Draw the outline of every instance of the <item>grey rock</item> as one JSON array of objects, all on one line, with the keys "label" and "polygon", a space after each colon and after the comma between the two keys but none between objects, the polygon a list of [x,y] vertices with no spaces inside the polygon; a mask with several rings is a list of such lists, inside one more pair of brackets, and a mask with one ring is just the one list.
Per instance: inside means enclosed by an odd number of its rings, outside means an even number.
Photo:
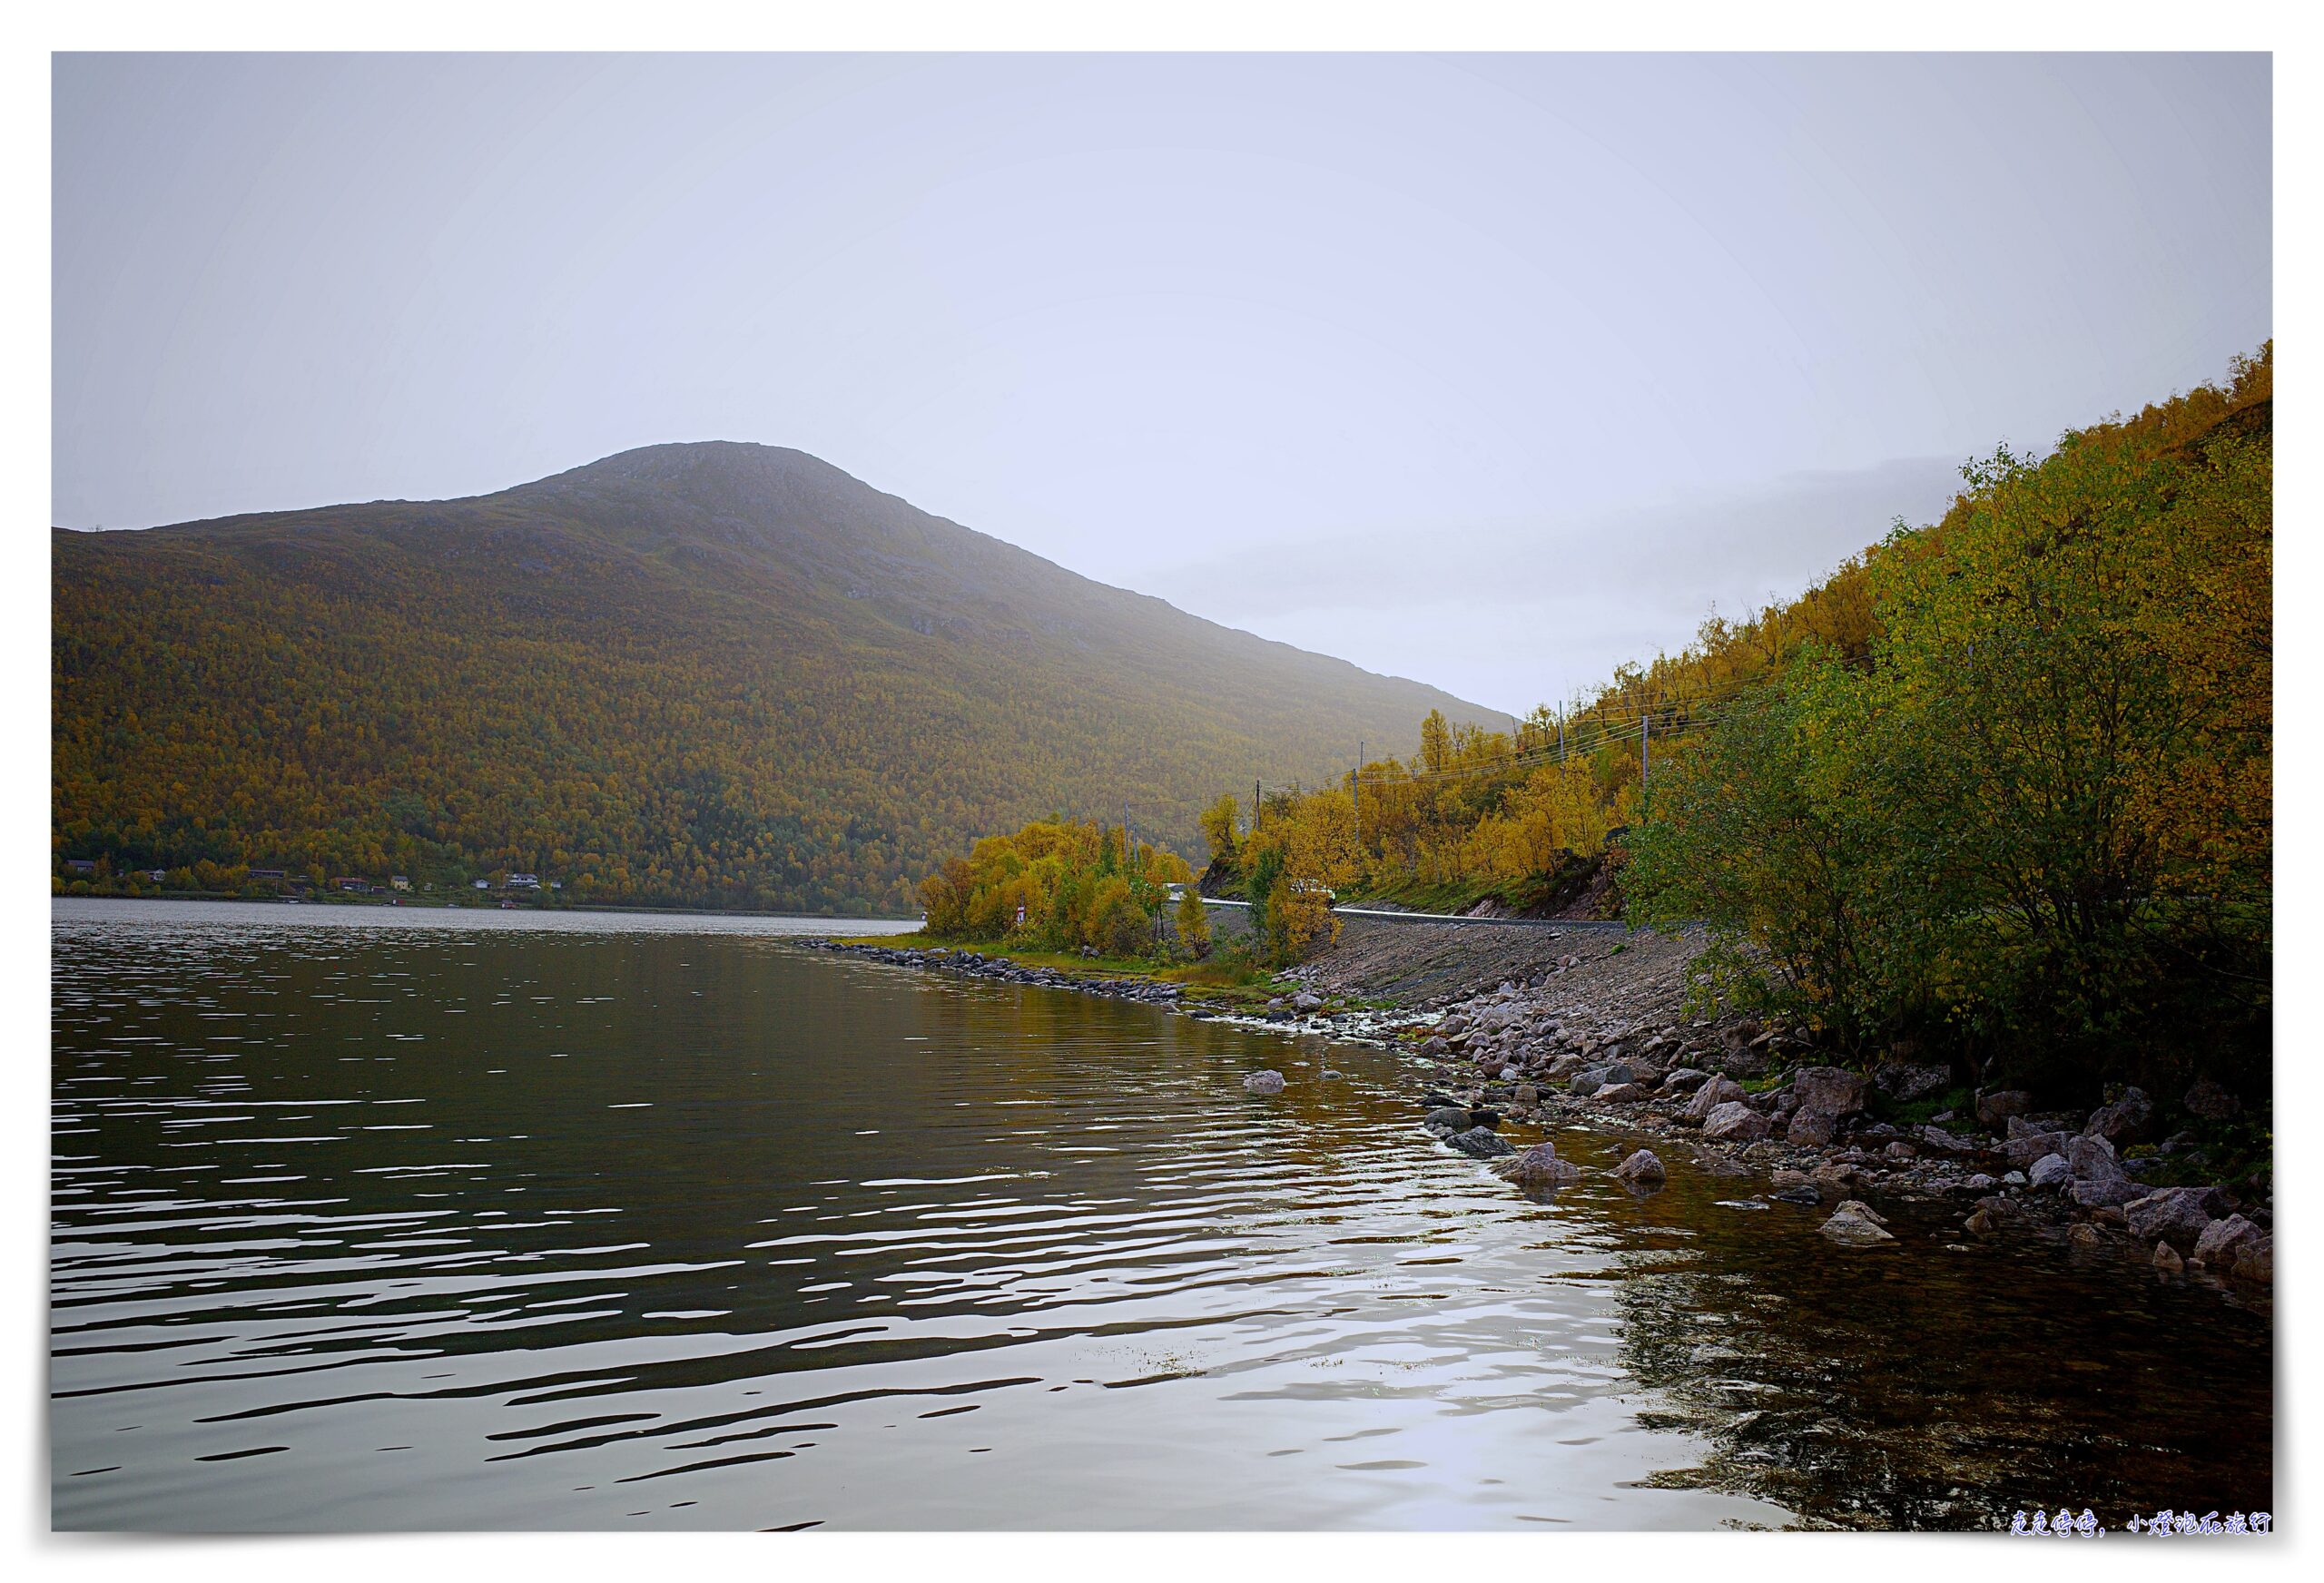
[{"label": "grey rock", "polygon": [[2070,1164],[2063,1155],[2051,1153],[2034,1164],[2027,1178],[2033,1187],[2042,1190],[2071,1181],[2073,1174]]},{"label": "grey rock", "polygon": [[1845,1246],[1868,1247],[1894,1242],[1895,1238],[1884,1229],[1885,1220],[1860,1201],[1849,1200],[1839,1204],[1831,1217],[1818,1228],[1828,1238]]},{"label": "grey rock", "polygon": [[1821,1112],[1838,1119],[1862,1110],[1867,1096],[1867,1081],[1862,1075],[1834,1067],[1806,1067],[1795,1073],[1790,1086],[1799,1109]]},{"label": "grey rock", "polygon": [[1769,1195],[1774,1200],[1796,1204],[1815,1205],[1821,1203],[1821,1195],[1814,1185],[1800,1185],[1783,1188],[1772,1192]]},{"label": "grey rock", "polygon": [[1683,1067],[1671,1071],[1664,1077],[1660,1086],[1663,1090],[1675,1094],[1690,1092],[1700,1087],[1710,1077],[1709,1073],[1689,1067]]},{"label": "grey rock", "polygon": [[1830,1113],[1803,1106],[1792,1115],[1785,1134],[1787,1141],[1795,1145],[1805,1147],[1824,1147],[1832,1142],[1838,1126],[1838,1118]]},{"label": "grey rock", "polygon": [[1452,1146],[1475,1158],[1483,1159],[1513,1155],[1517,1152],[1513,1145],[1489,1128],[1479,1126],[1452,1136],[1446,1140]]},{"label": "grey rock", "polygon": [[1934,1125],[1928,1125],[1920,1129],[1919,1138],[1928,1147],[1946,1154],[1958,1154],[1971,1152],[1972,1146],[1968,1141]]},{"label": "grey rock", "polygon": [[2181,1102],[2185,1108],[2197,1116],[2214,1121],[2229,1120],[2241,1112],[2241,1103],[2235,1096],[2210,1078],[2204,1077],[2197,1080],[2188,1090]]},{"label": "grey rock", "polygon": [[2240,1250],[2245,1244],[2266,1235],[2260,1227],[2240,1213],[2211,1221],[2199,1238],[2192,1254],[2210,1269],[2220,1270],[2231,1269]]},{"label": "grey rock", "polygon": [[1467,1130],[1472,1125],[1468,1107],[1458,1106],[1445,1106],[1431,1110],[1424,1118],[1423,1125],[1433,1130],[1439,1130],[1449,1133]]},{"label": "grey rock", "polygon": [[1768,1119],[1741,1101],[1729,1101],[1712,1109],[1704,1119],[1703,1136],[1709,1140],[1751,1142],[1766,1137],[1770,1130]]},{"label": "grey rock", "polygon": [[2140,1242],[2164,1241],[2184,1251],[2194,1251],[2214,1218],[2226,1214],[2230,1208],[2225,1193],[2217,1187],[2170,1187],[2122,1204],[2126,1227]]},{"label": "grey rock", "polygon": [[2065,1154],[2072,1136],[2063,1131],[2014,1133],[2004,1144],[2003,1152],[2012,1167],[2029,1170],[2033,1165],[2047,1155]]},{"label": "grey rock", "polygon": [[1562,1185],[1581,1179],[1582,1173],[1579,1167],[1559,1156],[1552,1142],[1544,1139],[1515,1156],[1509,1172],[1511,1178],[1521,1185],[1533,1186]]},{"label": "grey rock", "polygon": [[1946,1067],[1896,1059],[1881,1063],[1873,1075],[1873,1084],[1891,1099],[1900,1103],[1909,1103],[1941,1092],[1950,1085],[1950,1072]]},{"label": "grey rock", "polygon": [[1713,1110],[1726,1104],[1742,1101],[1746,1096],[1740,1085],[1727,1077],[1712,1077],[1699,1087],[1683,1112],[1683,1116],[1697,1121],[1706,1121]]},{"label": "grey rock", "polygon": [[2239,1280],[2265,1285],[2272,1283],[2272,1236],[2270,1233],[2239,1245],[2233,1265],[2228,1273]]},{"label": "grey rock", "polygon": [[2184,1268],[2184,1261],[2168,1241],[2159,1241],[2154,1244],[2153,1263],[2159,1273],[2174,1274],[2181,1273]]},{"label": "grey rock", "polygon": [[1610,1084],[1601,1087],[1590,1096],[1594,1102],[1601,1104],[1630,1104],[1640,1103],[1649,1097],[1649,1091],[1635,1082]]},{"label": "grey rock", "polygon": [[1640,1149],[1631,1155],[1617,1166],[1613,1174],[1617,1178],[1640,1185],[1659,1185],[1664,1182],[1666,1175],[1662,1163],[1651,1151]]},{"label": "grey rock", "polygon": [[2032,1108],[2033,1096],[2024,1090],[1999,1090],[1981,1095],[1976,1100],[1975,1112],[1978,1121],[1987,1127],[2001,1127],[2011,1118],[2023,1116]]},{"label": "grey rock", "polygon": [[2153,1106],[2142,1091],[2134,1086],[2124,1089],[2119,1097],[2093,1112],[2083,1131],[2119,1145],[2135,1140],[2143,1136],[2152,1118]]},{"label": "grey rock", "polygon": [[1323,1009],[1324,1003],[1321,998],[1310,992],[1303,992],[1294,997],[1292,1004],[1296,1010],[1303,1012],[1314,1012]]},{"label": "grey rock", "polygon": [[1244,1086],[1247,1091],[1256,1095],[1275,1095],[1285,1091],[1285,1079],[1279,1072],[1269,1069],[1252,1073],[1244,1079]]}]

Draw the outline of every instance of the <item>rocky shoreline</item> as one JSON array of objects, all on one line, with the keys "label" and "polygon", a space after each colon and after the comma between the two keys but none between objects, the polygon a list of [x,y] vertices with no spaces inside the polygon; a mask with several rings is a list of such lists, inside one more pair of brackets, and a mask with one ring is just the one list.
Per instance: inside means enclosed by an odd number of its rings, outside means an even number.
[{"label": "rocky shoreline", "polygon": [[[1326,952],[1260,1013],[1199,1002],[1177,985],[1141,978],[1086,977],[965,949],[803,942],[902,967],[1166,1005],[1188,1016],[1406,1049],[1424,1131],[1528,1189],[1554,1188],[1586,1174],[1556,1152],[1555,1129],[1578,1126],[1642,1140],[1611,1172],[1635,1192],[1655,1191],[1669,1169],[1652,1144],[1710,1176],[1734,1179],[1738,1210],[1780,1202],[1832,1207],[1821,1229],[1837,1245],[1870,1250],[1902,1244],[1872,1200],[1948,1205],[1960,1223],[1937,1246],[1963,1252],[1977,1239],[2030,1236],[2260,1299],[2272,1288],[2272,1198],[2265,1178],[2191,1185],[2141,1181],[2142,1175],[2183,1176],[2203,1158],[2183,1131],[2131,1156],[2122,1152],[2159,1128],[2161,1106],[2132,1087],[2090,1113],[2036,1112],[2030,1094],[1994,1090],[1919,1124],[1881,1119],[1947,1090],[1945,1068],[1891,1059],[1866,1075],[1820,1063],[1804,1039],[1739,1018],[1689,1019],[1679,1014],[1678,987],[1689,942],[1539,937],[1530,976],[1393,1010],[1346,1004],[1347,968]],[[2224,1117],[2237,1106],[2232,1096],[2200,1081],[2178,1106],[2191,1116]],[[1500,1133],[1505,1120],[1531,1125],[1550,1135],[1521,1152]],[[1252,1093],[1280,1092],[1280,1074],[1256,1072]]]}]

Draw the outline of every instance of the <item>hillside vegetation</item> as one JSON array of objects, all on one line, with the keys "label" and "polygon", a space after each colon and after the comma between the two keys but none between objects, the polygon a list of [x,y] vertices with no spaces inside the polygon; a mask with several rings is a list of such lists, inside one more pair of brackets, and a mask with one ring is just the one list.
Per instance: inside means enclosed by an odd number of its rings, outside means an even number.
[{"label": "hillside vegetation", "polygon": [[[1709,621],[1685,653],[1621,671],[1585,706],[1537,713],[1516,736],[1427,719],[1417,759],[1371,765],[1354,781],[1270,794],[1254,820],[1227,795],[1206,817],[1212,889],[1246,887],[1257,900],[1294,880],[1388,896],[1428,887],[1521,905],[1551,900],[1587,858],[1612,870],[1634,923],[1709,923],[1704,990],[1793,1019],[1848,1053],[1912,1048],[1945,1056],[1975,1081],[2088,1086],[2111,1079],[2169,1084],[2196,1072],[2263,1087],[2270,1047],[2272,854],[2271,347],[2212,385],[2066,435],[2039,460],[2002,451],[1965,469],[1965,491],[1939,523],[1896,530],[1803,595],[1739,624]],[[1329,916],[1295,906],[1275,924],[1275,949],[1293,956],[1330,937]]]},{"label": "hillside vegetation", "polygon": [[53,856],[59,888],[87,885],[66,860],[98,860],[105,875],[160,867],[188,886],[238,890],[250,867],[451,885],[512,870],[563,880],[565,900],[857,912],[911,910],[919,878],[976,835],[1051,816],[1129,818],[1141,836],[1193,850],[1196,809],[1223,782],[1329,774],[1359,740],[1392,737],[1433,708],[1472,711],[1447,694],[1200,621],[1158,601],[1102,585],[879,492],[811,456],[754,445],[650,447],[489,497],[279,513],[138,532],[54,534]]}]

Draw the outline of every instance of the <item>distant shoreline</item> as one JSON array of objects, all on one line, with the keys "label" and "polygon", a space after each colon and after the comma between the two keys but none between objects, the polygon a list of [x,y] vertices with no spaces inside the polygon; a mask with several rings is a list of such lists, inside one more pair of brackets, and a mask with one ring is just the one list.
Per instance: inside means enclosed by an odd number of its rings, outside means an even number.
[{"label": "distant shoreline", "polygon": [[231,903],[256,906],[295,905],[335,908],[501,914],[510,912],[547,916],[590,914],[792,919],[831,924],[918,924],[919,919],[879,915],[854,915],[761,909],[690,908],[673,906],[633,906],[596,903],[546,907],[526,904],[509,907],[416,899],[394,901],[340,895],[299,898],[295,903],[283,897],[251,897],[210,893],[180,893],[134,896],[98,893],[70,895],[52,892],[51,901],[133,903],[137,902]]}]

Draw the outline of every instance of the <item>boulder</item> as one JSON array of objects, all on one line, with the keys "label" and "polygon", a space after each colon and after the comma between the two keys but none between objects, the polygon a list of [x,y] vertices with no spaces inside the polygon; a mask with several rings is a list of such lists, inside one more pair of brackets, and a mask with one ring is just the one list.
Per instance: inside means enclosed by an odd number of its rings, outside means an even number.
[{"label": "boulder", "polygon": [[1706,1175],[1722,1178],[1745,1177],[1754,1174],[1750,1167],[1718,1151],[1698,1147],[1693,1151],[1697,1165]]},{"label": "boulder", "polygon": [[2158,1272],[2171,1274],[2181,1273],[2184,1268],[2184,1261],[2168,1241],[2159,1241],[2154,1244],[2153,1263]]},{"label": "boulder", "polygon": [[2102,1233],[2095,1224],[2085,1222],[2078,1222],[2068,1229],[2068,1242],[2077,1248],[2093,1248],[2100,1245],[2103,1240]]},{"label": "boulder", "polygon": [[1872,1077],[1873,1085],[1890,1099],[1898,1103],[1909,1103],[1942,1092],[1950,1085],[1950,1071],[1945,1067],[1892,1058],[1876,1068]]},{"label": "boulder", "polygon": [[2133,1141],[2143,1136],[2152,1117],[2153,1106],[2142,1091],[2135,1087],[2126,1087],[2117,1098],[2093,1112],[2083,1131],[2118,1145]]},{"label": "boulder", "polygon": [[[2003,1145],[2003,1152],[2012,1166],[2026,1170],[2046,1155],[2065,1154],[2072,1136],[2061,1131],[2014,1131]],[[2017,1124],[2013,1117],[2011,1124],[2014,1129]]]},{"label": "boulder", "polygon": [[1535,1085],[1529,1083],[1521,1083],[1515,1089],[1513,1098],[1515,1104],[1530,1106],[1539,1105],[1541,1097],[1540,1089]]},{"label": "boulder", "polygon": [[1877,1214],[1858,1201],[1849,1200],[1841,1204],[1831,1217],[1818,1228],[1825,1236],[1842,1245],[1866,1247],[1894,1242],[1894,1237],[1883,1228],[1883,1221]]},{"label": "boulder", "polygon": [[1699,1088],[1682,1114],[1698,1122],[1706,1121],[1713,1110],[1724,1105],[1743,1100],[1746,1093],[1739,1084],[1728,1077],[1720,1077],[1709,1079]]},{"label": "boulder", "polygon": [[1431,1110],[1424,1118],[1423,1125],[1432,1130],[1448,1134],[1467,1130],[1472,1125],[1467,1106],[1445,1106]]},{"label": "boulder", "polygon": [[2025,1090],[1996,1090],[1980,1095],[1976,1100],[1975,1112],[1978,1121],[1986,1127],[1999,1128],[2004,1126],[2008,1119],[2024,1115],[2032,1108],[2033,1096]]},{"label": "boulder", "polygon": [[1704,1120],[1703,1136],[1709,1140],[1751,1142],[1766,1137],[1770,1130],[1768,1119],[1738,1099],[1720,1105],[1709,1111]]},{"label": "boulder", "polygon": [[1303,992],[1294,997],[1292,1004],[1296,1010],[1305,1013],[1319,1012],[1324,1007],[1323,999],[1312,993]]},{"label": "boulder", "polygon": [[2051,1154],[2035,1162],[2032,1167],[2028,1178],[2030,1185],[2036,1189],[2043,1189],[2061,1185],[2072,1179],[2071,1165],[2063,1155]]},{"label": "boulder", "polygon": [[1608,1085],[1611,1080],[1609,1076],[1610,1068],[1602,1064],[1582,1068],[1572,1076],[1568,1084],[1570,1092],[1579,1097],[1590,1097],[1600,1087]]},{"label": "boulder", "polygon": [[1861,1075],[1834,1067],[1804,1067],[1794,1074],[1791,1087],[1801,1111],[1819,1111],[1838,1119],[1863,1110],[1867,1094],[1867,1080]]},{"label": "boulder", "polygon": [[1689,1067],[1682,1067],[1669,1072],[1663,1079],[1660,1087],[1665,1091],[1675,1094],[1692,1092],[1709,1080],[1710,1075],[1699,1069]]},{"label": "boulder", "polygon": [[1479,1126],[1452,1136],[1446,1140],[1452,1146],[1474,1158],[1486,1159],[1517,1154],[1515,1147],[1489,1128]]},{"label": "boulder", "polygon": [[1280,1073],[1270,1069],[1252,1073],[1244,1079],[1244,1086],[1248,1092],[1256,1095],[1275,1095],[1284,1091],[1285,1080]]},{"label": "boulder", "polygon": [[2124,1204],[2145,1191],[2122,1170],[2111,1144],[2098,1135],[2083,1135],[2071,1139],[2065,1150],[2073,1178],[2067,1191],[2076,1203],[2086,1208]]},{"label": "boulder", "polygon": [[2215,1217],[2228,1213],[2227,1195],[2218,1187],[2181,1187],[2165,1189],[2122,1203],[2126,1227],[2142,1243],[2162,1240],[2181,1250],[2193,1251]]},{"label": "boulder", "polygon": [[1899,1139],[1887,1144],[1882,1151],[1883,1155],[1889,1160],[1899,1162],[1908,1162],[1917,1157],[1918,1151],[1911,1143]]},{"label": "boulder", "polygon": [[1665,1169],[1659,1157],[1650,1151],[1640,1148],[1618,1165],[1613,1174],[1619,1179],[1641,1186],[1661,1185],[1665,1179]]},{"label": "boulder", "polygon": [[1773,1200],[1790,1204],[1811,1206],[1820,1204],[1823,1196],[1814,1185],[1802,1185],[1773,1190],[1768,1195]]},{"label": "boulder", "polygon": [[2264,1234],[2243,1244],[2238,1248],[2234,1263],[2228,1273],[2238,1280],[2270,1285],[2272,1281],[2272,1234]]},{"label": "boulder", "polygon": [[1831,1113],[1802,1107],[1792,1115],[1785,1134],[1787,1141],[1797,1147],[1824,1147],[1834,1140],[1839,1119]]},{"label": "boulder", "polygon": [[2190,1113],[2207,1120],[2226,1121],[2239,1115],[2241,1109],[2240,1102],[2235,1096],[2210,1078],[2205,1077],[2198,1079],[2189,1089],[2181,1103]]},{"label": "boulder", "polygon": [[1515,1156],[1509,1170],[1510,1178],[1522,1185],[1532,1186],[1561,1185],[1581,1179],[1582,1173],[1578,1166],[1560,1157],[1552,1142],[1544,1139]]},{"label": "boulder", "polygon": [[2241,1248],[2247,1244],[2267,1234],[2240,1213],[2211,1221],[2198,1239],[2193,1256],[2203,1263],[2207,1269],[2224,1271],[2231,1269]]},{"label": "boulder", "polygon": [[1772,1172],[1770,1177],[1771,1187],[1779,1192],[1798,1187],[1813,1187],[1812,1180],[1806,1173],[1788,1167],[1780,1167]]},{"label": "boulder", "polygon": [[1927,1125],[1919,1129],[1918,1138],[1928,1147],[1941,1153],[1958,1154],[1972,1152],[1973,1145],[1966,1140],[1934,1125]]},{"label": "boulder", "polygon": [[1594,1102],[1601,1104],[1632,1104],[1643,1102],[1649,1097],[1649,1090],[1635,1082],[1625,1082],[1608,1085],[1599,1089],[1590,1096]]}]

